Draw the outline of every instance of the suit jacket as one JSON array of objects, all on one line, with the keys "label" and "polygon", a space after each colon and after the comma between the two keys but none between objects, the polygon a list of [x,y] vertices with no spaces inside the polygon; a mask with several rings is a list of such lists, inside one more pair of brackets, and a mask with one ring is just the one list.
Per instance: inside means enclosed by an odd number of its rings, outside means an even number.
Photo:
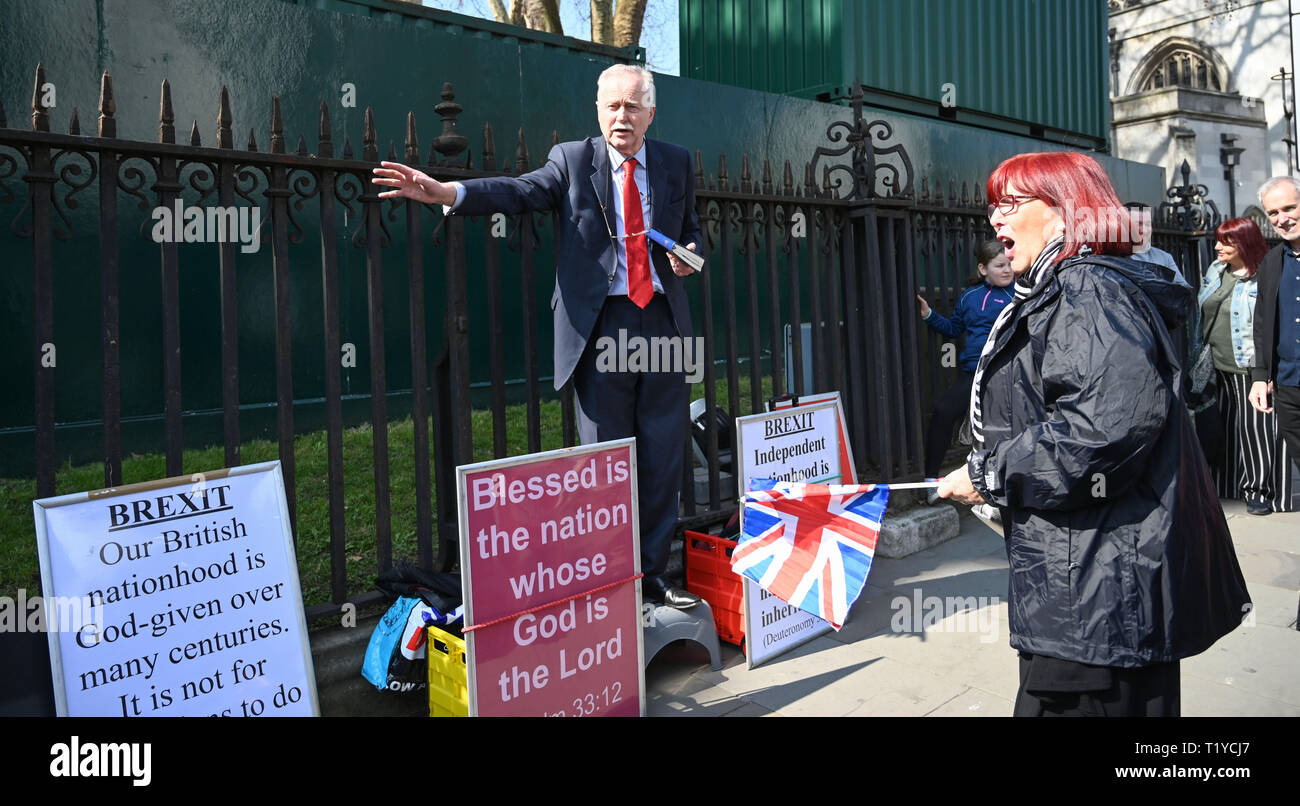
[{"label": "suit jacket", "polygon": [[[557,390],[569,379],[582,355],[615,277],[617,264],[616,227],[613,198],[614,188],[607,144],[601,137],[554,145],[543,168],[517,177],[484,178],[463,181],[466,195],[451,214],[476,215],[503,212],[513,215],[531,211],[552,210],[560,212],[557,251],[556,286],[551,302],[554,313],[554,385]],[[683,244],[701,241],[695,206],[693,170],[689,153],[681,147],[646,138],[646,167],[652,211],[649,226]],[[679,335],[685,339],[693,335],[688,299],[681,279],[673,273],[664,250],[651,243],[648,251],[665,293]]]},{"label": "suit jacket", "polygon": [[1267,252],[1257,272],[1257,293],[1254,322],[1254,364],[1251,370],[1251,381],[1269,381],[1273,379],[1277,363],[1277,349],[1279,333],[1279,291],[1284,256],[1289,247],[1286,241]]}]

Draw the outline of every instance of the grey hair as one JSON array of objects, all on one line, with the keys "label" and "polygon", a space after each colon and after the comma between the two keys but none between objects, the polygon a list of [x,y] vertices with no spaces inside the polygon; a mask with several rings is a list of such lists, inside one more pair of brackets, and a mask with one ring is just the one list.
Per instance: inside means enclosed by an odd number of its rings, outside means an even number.
[{"label": "grey hair", "polygon": [[640,83],[642,103],[647,107],[651,108],[655,107],[656,94],[653,74],[648,70],[638,65],[620,64],[615,64],[603,71],[598,78],[597,87],[597,95],[599,96],[600,88],[618,76],[631,75],[638,77]]},{"label": "grey hair", "polygon": [[1300,181],[1294,177],[1290,176],[1275,176],[1265,181],[1260,187],[1257,196],[1261,207],[1263,207],[1263,197],[1277,187],[1285,183],[1290,183],[1297,195],[1300,195]]}]

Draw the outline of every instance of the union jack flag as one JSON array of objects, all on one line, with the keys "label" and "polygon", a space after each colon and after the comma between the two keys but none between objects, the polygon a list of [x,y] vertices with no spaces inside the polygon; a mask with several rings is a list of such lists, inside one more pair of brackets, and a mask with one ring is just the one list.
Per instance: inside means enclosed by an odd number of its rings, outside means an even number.
[{"label": "union jack flag", "polygon": [[861,593],[869,572],[890,490],[887,485],[829,485],[756,479],[743,499],[744,528],[732,557],[732,570],[756,582],[763,589],[790,604],[818,616],[840,629],[851,607]]}]

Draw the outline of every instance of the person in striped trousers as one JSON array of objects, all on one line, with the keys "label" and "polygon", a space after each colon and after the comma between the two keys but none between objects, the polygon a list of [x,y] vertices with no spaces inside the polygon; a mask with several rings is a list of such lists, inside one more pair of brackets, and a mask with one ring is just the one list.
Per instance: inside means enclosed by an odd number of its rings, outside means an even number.
[{"label": "person in striped trousers", "polygon": [[1253,324],[1257,291],[1256,272],[1268,248],[1256,223],[1243,217],[1225,221],[1215,230],[1217,260],[1208,267],[1199,296],[1201,321],[1199,336],[1210,345],[1218,382],[1219,402],[1224,434],[1223,458],[1213,469],[1220,497],[1246,500],[1248,513],[1258,515],[1292,510],[1292,461],[1286,444],[1280,435],[1275,414],[1257,411],[1249,402],[1250,380],[1249,370],[1254,361]]}]

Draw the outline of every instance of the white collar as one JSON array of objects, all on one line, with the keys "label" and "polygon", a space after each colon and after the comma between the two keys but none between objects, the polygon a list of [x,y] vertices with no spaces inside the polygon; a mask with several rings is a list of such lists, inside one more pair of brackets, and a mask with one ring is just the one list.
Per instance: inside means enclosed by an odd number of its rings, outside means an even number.
[{"label": "white collar", "polygon": [[[612,170],[621,170],[622,165],[628,158],[623,155],[606,141],[605,144],[607,148]],[[642,147],[630,158],[634,158],[641,167],[646,168],[646,139],[643,137]]]}]

